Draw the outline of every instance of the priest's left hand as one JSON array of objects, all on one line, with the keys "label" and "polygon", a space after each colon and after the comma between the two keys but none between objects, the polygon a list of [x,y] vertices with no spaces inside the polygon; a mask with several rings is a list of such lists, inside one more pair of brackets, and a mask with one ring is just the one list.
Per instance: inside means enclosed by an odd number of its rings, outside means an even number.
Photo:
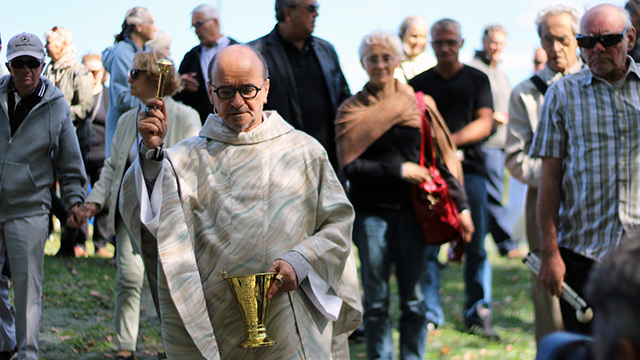
[{"label": "priest's left hand", "polygon": [[297,275],[295,271],[291,265],[286,261],[278,259],[274,261],[269,268],[268,272],[273,272],[277,274],[276,279],[272,282],[267,294],[267,298],[270,299],[278,293],[293,291],[297,289]]}]

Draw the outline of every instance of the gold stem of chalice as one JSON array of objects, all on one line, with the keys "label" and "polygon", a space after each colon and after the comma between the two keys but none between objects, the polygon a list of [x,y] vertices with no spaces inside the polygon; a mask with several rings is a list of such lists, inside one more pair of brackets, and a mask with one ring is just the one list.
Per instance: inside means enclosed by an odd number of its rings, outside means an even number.
[{"label": "gold stem of chalice", "polygon": [[271,346],[276,344],[276,341],[269,338],[266,331],[265,321],[269,304],[269,300],[266,296],[269,288],[276,275],[275,273],[260,273],[241,276],[227,276],[226,272],[221,270],[222,277],[226,280],[235,300],[242,317],[245,327],[246,338],[237,345],[238,348],[253,348]]},{"label": "gold stem of chalice", "polygon": [[159,68],[159,75],[157,93],[157,98],[161,100],[164,96],[164,88],[167,76],[169,72],[170,68],[174,64],[170,60],[166,59],[160,59],[156,62]]}]

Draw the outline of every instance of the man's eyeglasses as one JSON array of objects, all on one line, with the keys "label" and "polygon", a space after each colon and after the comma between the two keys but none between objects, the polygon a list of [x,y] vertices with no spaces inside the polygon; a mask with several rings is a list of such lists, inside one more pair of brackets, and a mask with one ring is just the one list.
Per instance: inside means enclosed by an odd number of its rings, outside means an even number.
[{"label": "man's eyeglasses", "polygon": [[43,63],[37,59],[21,60],[14,59],[14,60],[9,61],[10,66],[14,69],[22,69],[25,65],[30,69],[36,69]]},{"label": "man's eyeglasses", "polygon": [[262,86],[259,88],[253,85],[245,85],[239,88],[228,86],[223,86],[212,90],[220,99],[225,100],[232,99],[237,91],[243,99],[248,100],[255,98],[260,90],[263,88],[265,83],[263,82]]},{"label": "man's eyeglasses", "polygon": [[437,47],[442,47],[446,45],[448,47],[453,47],[458,45],[459,43],[460,45],[460,40],[453,40],[449,39],[451,40],[433,40],[431,44]]},{"label": "man's eyeglasses", "polygon": [[214,20],[214,18],[210,18],[200,21],[198,21],[192,24],[192,28],[197,29],[201,27],[206,23],[210,21]]},{"label": "man's eyeglasses", "polygon": [[130,78],[135,81],[139,77],[141,73],[147,73],[147,71],[146,70],[136,69],[131,69],[129,73]]},{"label": "man's eyeglasses", "polygon": [[542,37],[541,42],[543,46],[543,47],[552,46],[556,41],[560,43],[563,46],[569,46],[571,43],[571,37],[546,35],[547,36]]},{"label": "man's eyeglasses", "polygon": [[576,39],[578,44],[581,48],[590,49],[594,48],[598,42],[605,47],[608,47],[616,45],[621,42],[624,38],[626,34],[628,29],[625,29],[622,33],[601,35],[599,36],[592,36],[577,34]]},{"label": "man's eyeglasses", "polygon": [[[314,4],[312,4],[305,7],[304,8],[309,14],[317,13],[320,5],[316,3]],[[299,6],[297,5],[295,5],[290,7],[295,8]]]}]

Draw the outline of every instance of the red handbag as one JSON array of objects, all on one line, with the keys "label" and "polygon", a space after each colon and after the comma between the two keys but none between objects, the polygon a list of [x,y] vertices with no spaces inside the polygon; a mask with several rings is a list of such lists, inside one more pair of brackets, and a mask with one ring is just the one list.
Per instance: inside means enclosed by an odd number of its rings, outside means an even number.
[{"label": "red handbag", "polygon": [[[420,166],[427,168],[431,176],[431,180],[411,187],[411,199],[414,211],[421,229],[423,237],[427,244],[434,245],[440,245],[452,241],[459,241],[462,245],[462,226],[458,218],[458,211],[449,191],[449,187],[437,168],[436,163],[435,151],[431,134],[429,121],[426,116],[426,108],[422,92],[417,92],[415,96],[422,121],[422,136],[420,158]],[[431,163],[425,167],[425,148],[431,155]]]}]

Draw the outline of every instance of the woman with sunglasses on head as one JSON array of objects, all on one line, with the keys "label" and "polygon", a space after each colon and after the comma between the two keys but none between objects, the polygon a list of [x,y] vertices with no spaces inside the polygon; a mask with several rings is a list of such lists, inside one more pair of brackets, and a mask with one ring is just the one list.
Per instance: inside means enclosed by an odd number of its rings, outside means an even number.
[{"label": "woman with sunglasses on head", "polygon": [[[139,321],[140,301],[144,272],[146,268],[154,303],[159,314],[156,286],[156,263],[157,253],[147,256],[147,251],[154,252],[154,247],[142,246],[142,249],[133,249],[132,242],[141,243],[142,239],[131,239],[128,231],[125,227],[118,209],[118,198],[121,181],[129,165],[136,160],[141,139],[138,133],[138,115],[142,109],[142,103],[148,99],[156,97],[160,72],[156,62],[160,57],[155,53],[142,52],[135,55],[129,74],[130,93],[141,101],[141,105],[124,113],[118,121],[118,126],[111,145],[111,156],[106,159],[100,177],[78,214],[80,224],[98,212],[110,198],[109,221],[110,232],[116,234],[117,279],[115,319],[117,344],[119,352],[116,359],[134,359],[134,354]],[[198,134],[201,124],[199,115],[194,109],[174,101],[171,96],[180,89],[180,79],[172,65],[164,83],[164,105],[171,120],[165,140],[165,147],[169,147],[181,140]],[[139,251],[143,252],[144,266]]]},{"label": "woman with sunglasses on head", "polygon": [[[423,287],[439,279],[428,279],[426,270],[428,250],[412,207],[410,193],[411,186],[429,180],[430,172],[419,164],[421,145],[421,116],[413,89],[392,76],[402,57],[402,46],[397,36],[386,31],[376,31],[364,37],[359,50],[361,64],[369,76],[369,81],[363,89],[340,106],[335,124],[338,160],[349,182],[348,194],[356,213],[353,236],[360,255],[364,293],[364,322],[367,354],[370,359],[392,359],[394,353],[389,312],[390,296],[389,278],[394,264],[397,279],[401,313],[399,328],[400,336],[400,353],[402,359],[424,359],[428,320]],[[462,170],[447,128],[436,109],[432,98],[424,96],[428,110],[425,114],[431,124],[434,146],[437,151],[438,169],[447,182],[459,210],[466,241],[470,238],[473,228],[470,215],[462,210],[467,208],[466,197],[459,182],[451,173],[461,177]],[[425,154],[425,160],[430,164],[431,152]]]},{"label": "woman with sunglasses on head", "polygon": [[129,92],[129,86],[127,82],[129,69],[136,53],[149,50],[145,43],[155,37],[156,29],[151,11],[143,7],[135,7],[128,10],[122,25],[122,31],[115,38],[115,43],[102,52],[104,67],[110,75],[109,97],[110,101],[105,127],[106,157],[110,156],[110,146],[117,126],[118,120],[123,113],[132,108],[140,105],[140,101]]}]

